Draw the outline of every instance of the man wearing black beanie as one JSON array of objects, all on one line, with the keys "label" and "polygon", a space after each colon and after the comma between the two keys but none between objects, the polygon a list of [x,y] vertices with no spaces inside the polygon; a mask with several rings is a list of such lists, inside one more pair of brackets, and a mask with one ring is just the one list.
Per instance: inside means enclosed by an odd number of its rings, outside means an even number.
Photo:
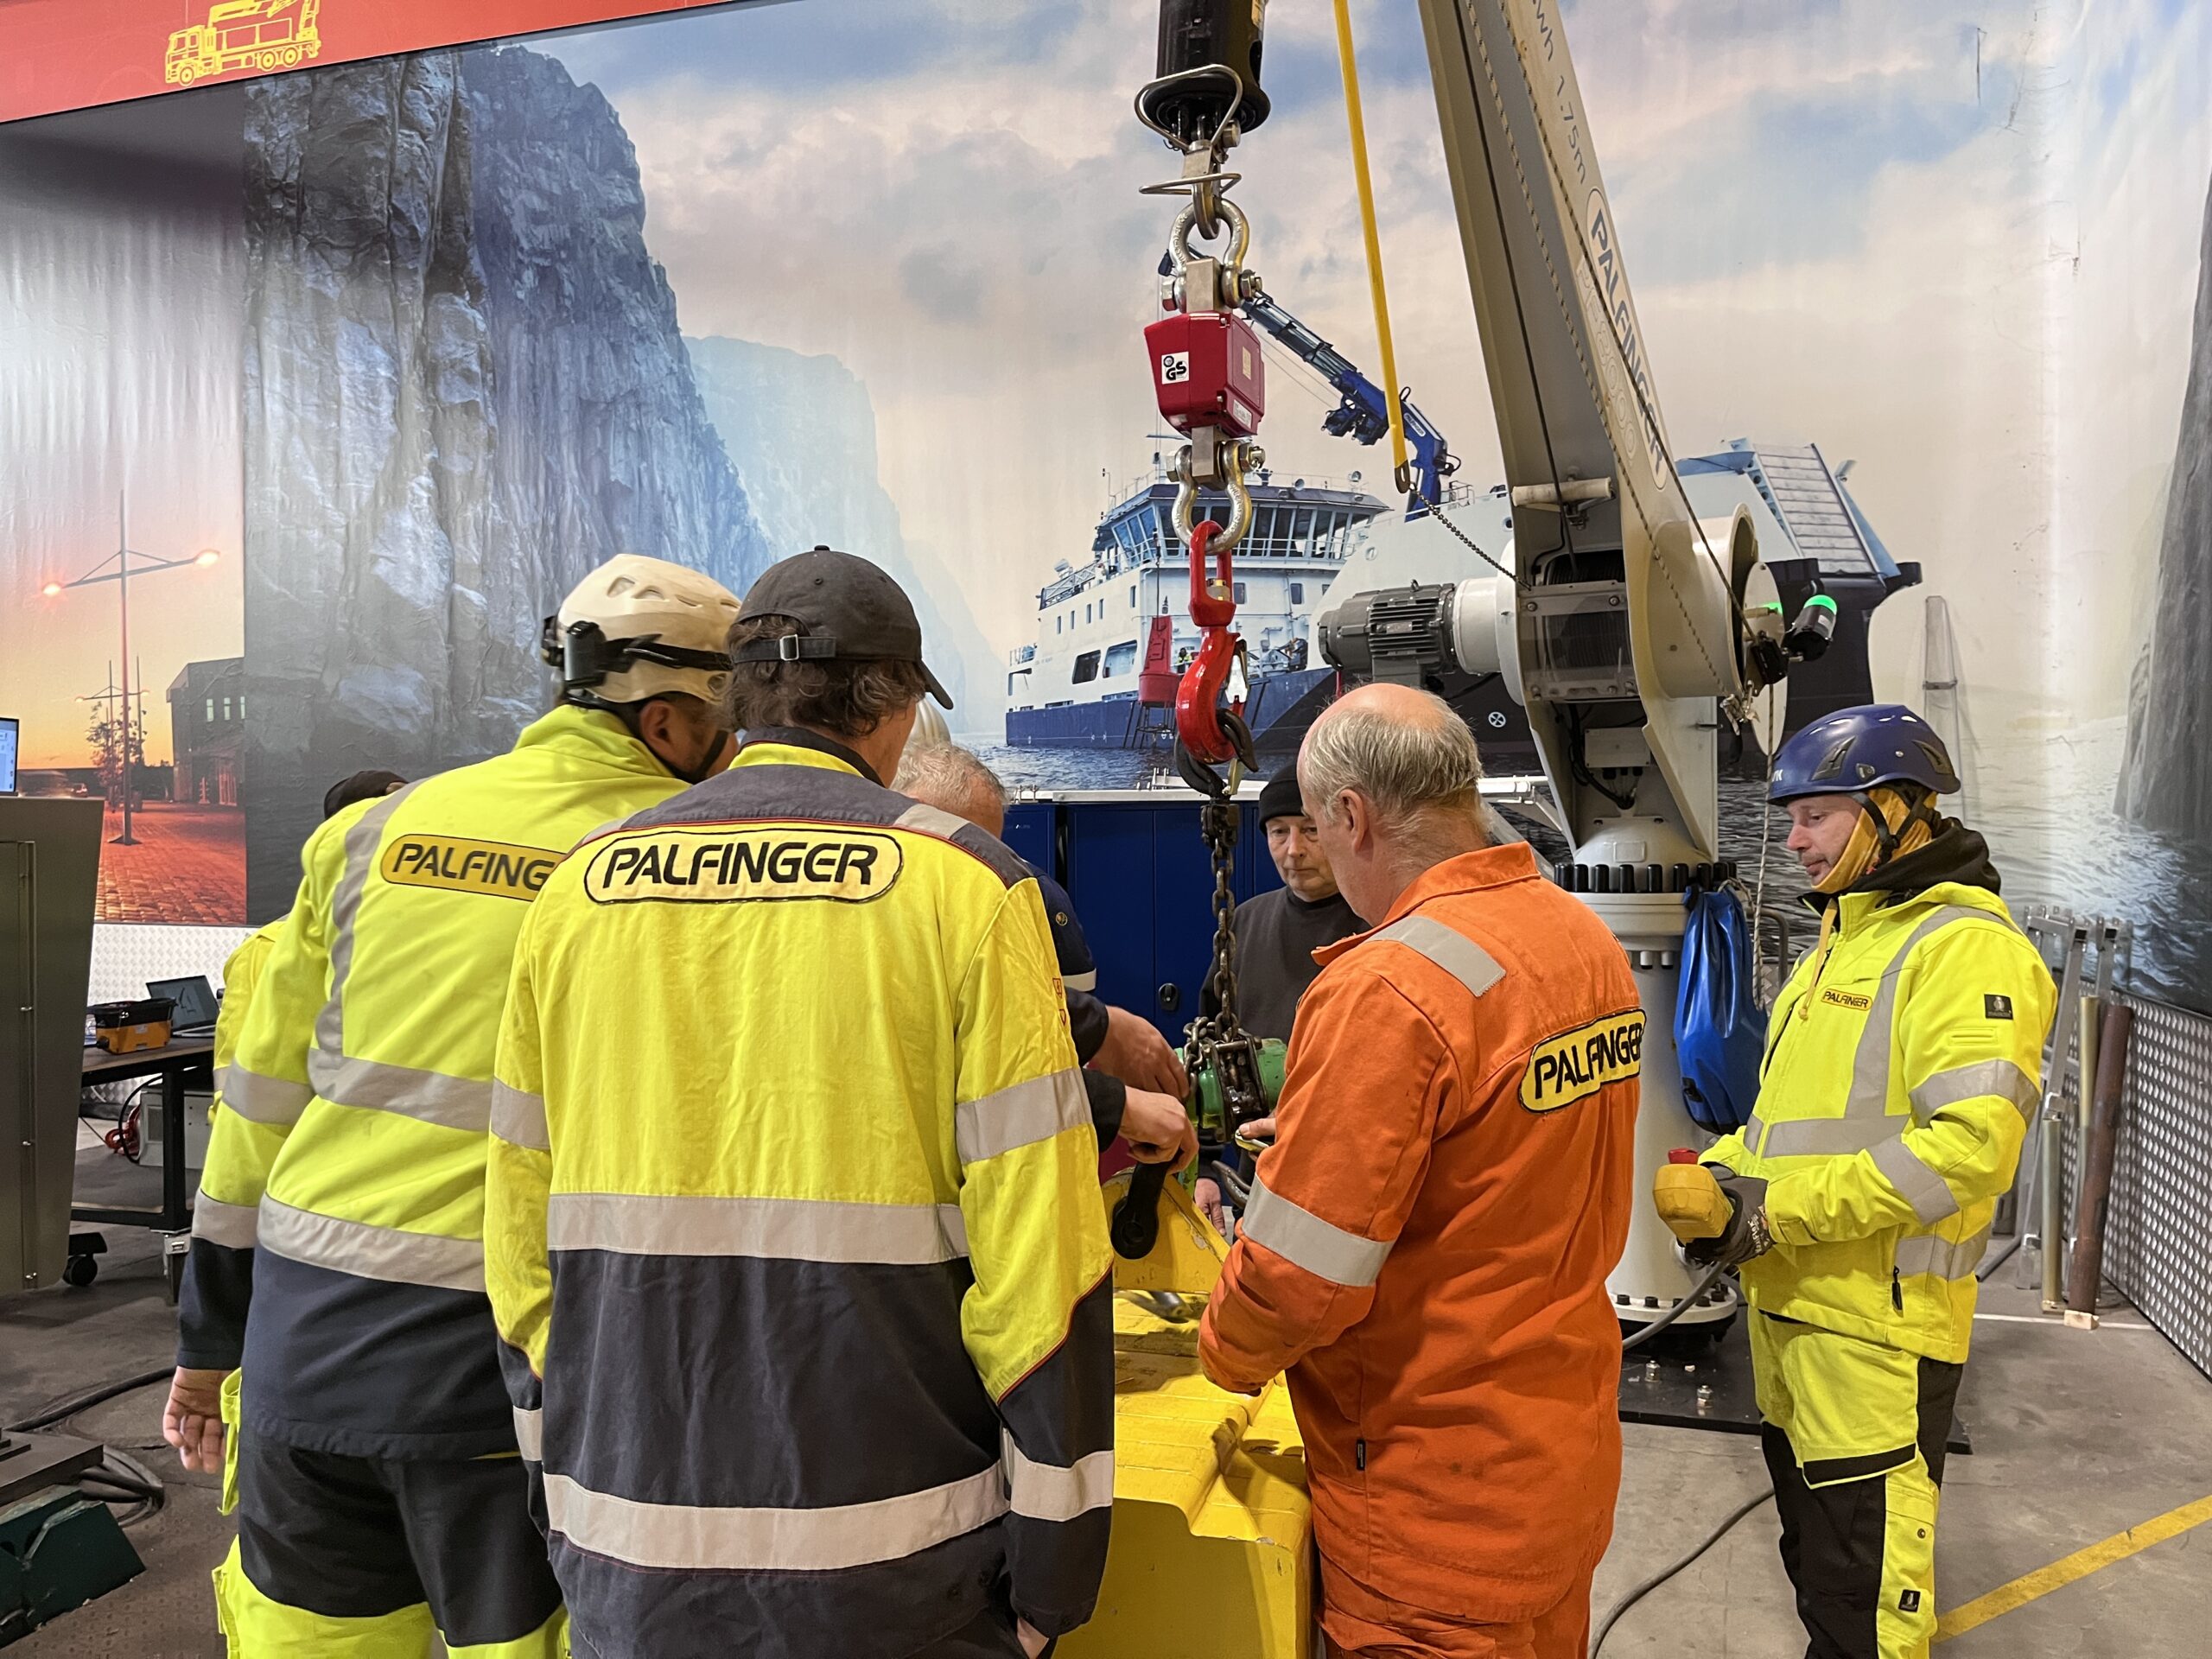
[{"label": "man wearing black beanie", "polygon": [[1284,887],[1247,899],[1236,908],[1233,925],[1236,946],[1238,1014],[1245,1029],[1259,1038],[1289,1039],[1299,1000],[1319,971],[1312,951],[1364,930],[1365,925],[1341,896],[1303,804],[1294,761],[1265,785],[1259,798],[1259,823]]}]

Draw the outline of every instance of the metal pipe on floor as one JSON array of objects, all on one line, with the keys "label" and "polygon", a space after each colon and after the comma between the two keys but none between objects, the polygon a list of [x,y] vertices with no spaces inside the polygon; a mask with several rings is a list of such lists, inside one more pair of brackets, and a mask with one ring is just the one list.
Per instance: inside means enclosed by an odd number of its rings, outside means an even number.
[{"label": "metal pipe on floor", "polygon": [[2132,1032],[2133,1009],[2115,1002],[2106,1008],[2097,1046],[2096,1088],[2090,1130],[2083,1151],[2074,1248],[2066,1284],[2068,1307],[2077,1313],[2094,1314],[2102,1272],[2104,1233],[2115,1159],[2127,1052]]}]

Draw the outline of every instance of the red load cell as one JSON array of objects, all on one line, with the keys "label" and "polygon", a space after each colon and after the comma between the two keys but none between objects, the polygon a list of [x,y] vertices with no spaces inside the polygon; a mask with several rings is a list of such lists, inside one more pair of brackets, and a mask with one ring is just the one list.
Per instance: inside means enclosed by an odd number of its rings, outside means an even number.
[{"label": "red load cell", "polygon": [[1264,365],[1259,337],[1249,322],[1230,313],[1190,315],[1178,313],[1150,324],[1145,330],[1160,412],[1179,432],[1187,433],[1196,425],[1214,425],[1228,437],[1249,437],[1255,435],[1264,410]]}]

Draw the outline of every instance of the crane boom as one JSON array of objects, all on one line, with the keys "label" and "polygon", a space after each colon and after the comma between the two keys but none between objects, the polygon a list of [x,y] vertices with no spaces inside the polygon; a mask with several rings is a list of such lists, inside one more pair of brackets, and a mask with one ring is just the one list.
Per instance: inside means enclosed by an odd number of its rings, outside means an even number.
[{"label": "crane boom", "polygon": [[1758,555],[1745,519],[1713,532],[1700,526],[1675,475],[1616,228],[1555,0],[1420,0],[1442,133],[1514,512],[1516,575],[1510,636],[1531,728],[1578,855],[1605,864],[1711,861],[1717,837],[1716,701],[1742,695],[1739,596]]},{"label": "crane boom", "polygon": [[[1331,435],[1349,437],[1363,445],[1372,445],[1388,435],[1389,406],[1385,393],[1334,346],[1287,310],[1273,296],[1262,292],[1243,305],[1245,315],[1287,350],[1322,376],[1343,400],[1323,420]],[[1413,486],[1408,499],[1407,518],[1420,518],[1442,499],[1443,481],[1459,465],[1440,432],[1403,393],[1400,404],[1409,449]]]}]

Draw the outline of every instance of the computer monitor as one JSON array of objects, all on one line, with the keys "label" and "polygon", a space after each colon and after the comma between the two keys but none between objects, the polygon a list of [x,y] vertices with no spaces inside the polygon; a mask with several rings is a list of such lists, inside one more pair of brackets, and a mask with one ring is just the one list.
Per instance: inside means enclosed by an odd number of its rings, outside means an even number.
[{"label": "computer monitor", "polygon": [[19,723],[16,718],[0,716],[0,795],[12,795],[17,791]]},{"label": "computer monitor", "polygon": [[183,1033],[212,1027],[217,1020],[218,1002],[209,981],[206,976],[193,976],[147,982],[148,996],[170,998],[175,1004],[171,1024],[172,1032]]}]

